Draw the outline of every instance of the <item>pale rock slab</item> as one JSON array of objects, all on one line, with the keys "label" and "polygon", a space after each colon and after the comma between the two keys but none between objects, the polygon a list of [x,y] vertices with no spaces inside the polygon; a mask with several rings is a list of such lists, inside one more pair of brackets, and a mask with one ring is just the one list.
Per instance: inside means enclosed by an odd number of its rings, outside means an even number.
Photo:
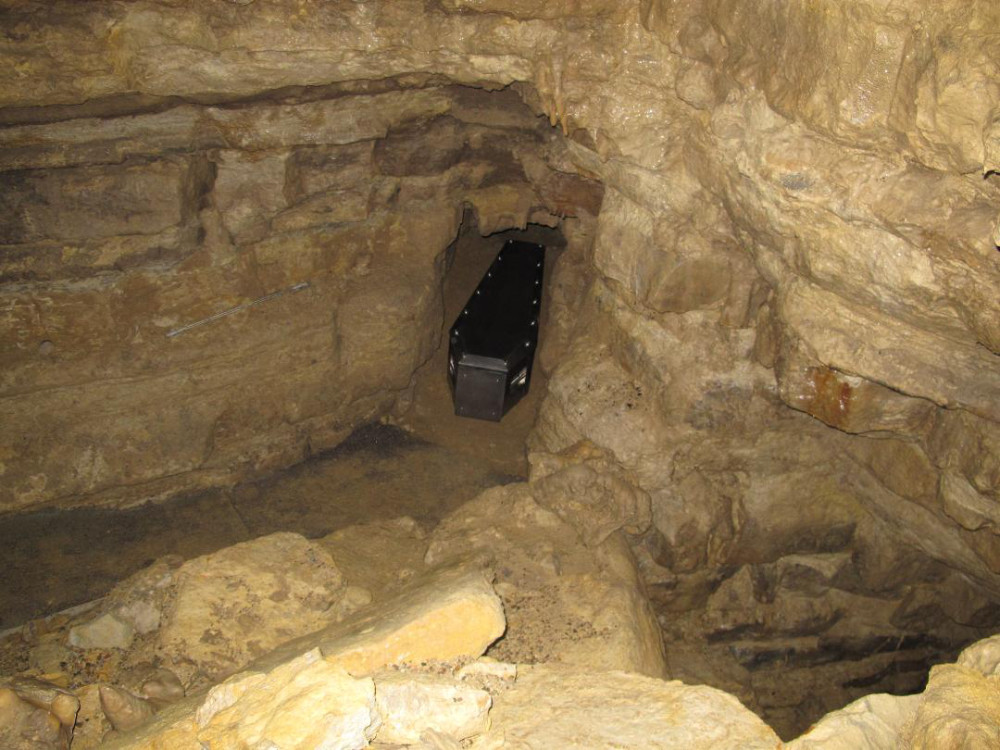
[{"label": "pale rock slab", "polygon": [[328,661],[354,674],[365,674],[384,666],[433,660],[447,660],[481,655],[491,643],[503,634],[507,624],[498,598],[482,575],[459,569],[437,575],[386,603],[379,612],[351,623],[340,637],[324,640],[320,646]]},{"label": "pale rock slab", "polygon": [[140,599],[130,602],[119,607],[114,610],[114,616],[132,626],[138,634],[143,635],[158,629],[160,625],[161,611],[149,601]]},{"label": "pale rock slab", "polygon": [[[230,705],[217,704],[214,711],[199,710],[197,721],[202,728],[196,734],[201,746],[212,750],[235,747],[267,747],[276,750],[308,749],[325,750],[358,750],[368,745],[380,725],[375,706],[375,686],[370,678],[355,679],[343,670],[323,660],[318,650],[313,650],[265,674],[237,675],[212,692],[222,690],[235,698]],[[211,693],[205,704],[214,700]]]},{"label": "pale rock slab", "polygon": [[985,676],[991,676],[1000,673],[1000,634],[977,642],[964,649],[955,662],[959,665],[975,669]]},{"label": "pale rock slab", "polygon": [[902,734],[902,744],[913,750],[984,750],[1000,746],[1000,676],[985,677],[975,669],[955,664],[946,664],[932,668],[927,686],[912,721]]},{"label": "pale rock slab", "polygon": [[127,649],[135,636],[135,630],[131,624],[117,617],[112,613],[106,613],[90,621],[74,627],[70,631],[68,641],[71,646],[82,649]]},{"label": "pale rock slab", "polygon": [[412,745],[419,743],[426,732],[433,731],[460,741],[483,733],[489,726],[489,711],[493,701],[488,692],[464,684],[456,679],[427,674],[403,672],[375,675],[376,706],[382,722],[376,738],[381,743]]},{"label": "pale rock slab", "polygon": [[329,662],[355,675],[366,675],[392,665],[479,657],[506,630],[506,622],[501,601],[482,572],[470,566],[457,565],[429,571],[413,580],[374,611],[368,608],[343,621],[285,644],[256,663],[258,667],[279,664],[306,650],[318,647]]},{"label": "pale rock slab", "polygon": [[284,642],[328,625],[332,609],[344,592],[344,579],[327,553],[320,546],[294,533],[276,533],[188,561],[173,570],[161,567],[143,576],[143,572],[117,586],[111,600],[135,601],[129,594],[130,586],[157,597],[153,600],[162,612],[162,625],[129,654],[129,663],[134,665],[159,660],[186,683],[196,671],[217,679],[234,672]]},{"label": "pale rock slab", "polygon": [[471,746],[477,750],[491,750],[502,747],[533,748],[556,748],[587,750],[678,748],[693,750],[773,750],[781,745],[780,739],[766,724],[731,695],[705,686],[688,686],[676,681],[667,682],[634,674],[594,671],[548,664],[520,668],[515,686],[498,697],[491,713],[493,728]]},{"label": "pale rock slab", "polygon": [[885,694],[874,694],[855,701],[842,709],[829,713],[805,734],[787,743],[784,750],[897,750],[901,730],[911,721],[921,700],[919,695],[897,696]]}]

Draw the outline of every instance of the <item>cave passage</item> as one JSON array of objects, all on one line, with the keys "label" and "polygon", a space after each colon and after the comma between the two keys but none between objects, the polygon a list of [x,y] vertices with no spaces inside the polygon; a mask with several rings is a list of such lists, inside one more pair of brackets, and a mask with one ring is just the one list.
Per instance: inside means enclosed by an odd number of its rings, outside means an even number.
[{"label": "cave passage", "polygon": [[[346,441],[297,465],[256,480],[127,509],[83,508],[8,515],[0,526],[0,540],[6,584],[0,588],[0,632],[16,630],[22,623],[101,598],[119,581],[163,555],[176,555],[186,559],[278,531],[292,531],[314,539],[346,526],[408,516],[429,529],[450,512],[485,489],[526,477],[525,442],[545,388],[544,376],[538,367],[531,392],[500,425],[466,420],[454,416],[446,379],[447,327],[502,244],[510,238],[549,243],[553,260],[565,242],[558,230],[532,225],[526,230],[511,230],[488,237],[480,237],[472,215],[467,213],[457,240],[446,250],[447,271],[444,287],[445,324],[440,348],[414,376],[413,396],[403,404],[398,421],[403,427],[378,422],[357,429]],[[13,672],[19,657],[7,648],[0,660],[0,673]]]},{"label": "cave passage", "polygon": [[[18,84],[0,92],[0,508],[0,749],[16,726],[53,728],[52,749],[98,747],[126,724],[103,700],[108,689],[153,716],[140,667],[163,668],[190,708],[223,680],[315,635],[317,641],[263,677],[328,667],[346,641],[417,610],[418,665],[464,689],[459,670],[482,667],[482,740],[455,735],[454,746],[501,747],[506,736],[533,747],[712,748],[814,748],[813,732],[849,745],[938,748],[962,743],[914,737],[949,712],[934,708],[958,676],[997,737],[1000,609],[1000,273],[1000,87],[1000,61],[987,31],[1000,25],[995,3],[974,3],[962,13],[862,0],[844,11],[833,0],[538,3],[495,1],[139,3],[10,3],[1,58],[12,61]],[[457,417],[447,377],[449,330],[502,244],[511,238],[546,246],[539,344],[529,393],[499,423]],[[231,706],[207,717],[184,747],[246,744],[238,731],[265,721],[227,721]],[[275,723],[298,729],[317,723],[292,711],[318,693],[281,702]],[[429,622],[409,598],[472,608]],[[384,731],[366,691],[364,731]],[[407,664],[375,642],[379,669]],[[82,712],[67,718],[65,688]],[[364,736],[384,747],[399,738]]]}]

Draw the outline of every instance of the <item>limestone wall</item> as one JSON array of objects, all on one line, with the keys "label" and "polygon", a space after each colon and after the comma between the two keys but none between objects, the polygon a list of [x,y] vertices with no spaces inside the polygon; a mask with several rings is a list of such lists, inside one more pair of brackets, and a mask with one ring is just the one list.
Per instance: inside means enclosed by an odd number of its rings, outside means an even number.
[{"label": "limestone wall", "polygon": [[[407,89],[386,86],[372,93],[333,92],[212,106],[186,104],[128,115],[63,119],[57,110],[36,110],[37,121],[0,130],[2,327],[3,366],[0,378],[0,414],[7,429],[0,454],[0,512],[72,504],[129,504],[229,482],[288,465],[336,444],[358,425],[384,414],[437,344],[441,326],[441,285],[446,249],[455,237],[465,208],[472,210],[483,233],[522,225],[600,208],[599,185],[554,171],[545,164],[553,135],[515,96],[439,86]],[[279,292],[233,315],[185,331],[187,325]]]}]

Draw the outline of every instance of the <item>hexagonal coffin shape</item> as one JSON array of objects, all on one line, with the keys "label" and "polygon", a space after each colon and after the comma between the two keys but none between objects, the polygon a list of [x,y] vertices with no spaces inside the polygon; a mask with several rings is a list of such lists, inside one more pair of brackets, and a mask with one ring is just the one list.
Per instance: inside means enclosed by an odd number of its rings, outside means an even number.
[{"label": "hexagonal coffin shape", "polygon": [[542,245],[511,240],[504,245],[451,328],[449,346],[449,375],[456,415],[494,421],[498,421],[529,391],[534,354],[537,347],[545,251]]}]

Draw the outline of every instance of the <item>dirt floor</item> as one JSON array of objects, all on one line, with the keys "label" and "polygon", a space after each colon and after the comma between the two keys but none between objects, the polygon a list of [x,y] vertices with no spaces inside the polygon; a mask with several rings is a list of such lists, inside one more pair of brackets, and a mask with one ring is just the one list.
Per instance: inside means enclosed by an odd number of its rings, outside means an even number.
[{"label": "dirt floor", "polygon": [[498,424],[455,417],[446,377],[447,331],[502,244],[508,237],[560,244],[558,233],[541,228],[516,235],[509,233],[483,239],[467,228],[450,251],[452,261],[445,285],[444,347],[415,375],[413,393],[405,400],[395,425],[379,424],[363,427],[335,449],[268,478],[225,489],[126,510],[96,510],[48,511],[4,517],[0,523],[0,563],[4,571],[0,594],[0,633],[30,620],[102,597],[120,580],[162,556],[173,553],[188,558],[283,529],[315,538],[353,524],[408,515],[427,527],[486,488],[520,479],[526,474],[525,443],[545,387],[544,377],[537,367],[529,395]]}]

